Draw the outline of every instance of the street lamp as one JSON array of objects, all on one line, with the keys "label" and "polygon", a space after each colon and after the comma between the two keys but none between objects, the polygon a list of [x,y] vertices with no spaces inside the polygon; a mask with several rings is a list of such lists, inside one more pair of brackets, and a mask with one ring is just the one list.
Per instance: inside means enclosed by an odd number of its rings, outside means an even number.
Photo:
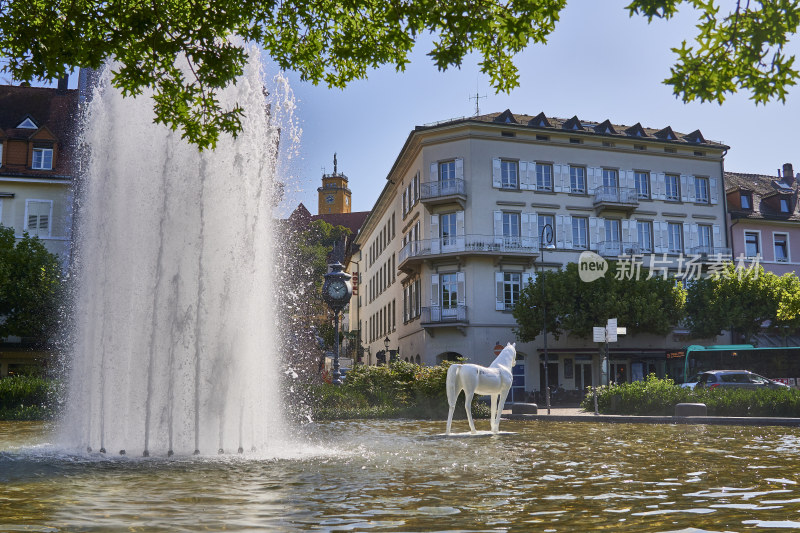
[{"label": "street lamp", "polygon": [[553,227],[549,224],[545,224],[542,229],[539,244],[542,278],[541,276],[542,298],[543,326],[544,344],[544,367],[545,387],[547,414],[551,414],[551,401],[549,385],[549,372],[548,363],[549,365],[547,341],[546,295],[545,284],[545,268],[543,258],[543,253],[545,249],[554,249],[553,240]]},{"label": "street lamp", "polygon": [[325,280],[322,288],[323,298],[330,308],[334,311],[335,325],[334,360],[333,366],[332,383],[337,386],[342,384],[339,368],[339,314],[348,303],[352,295],[351,275],[343,271],[344,267],[340,262],[336,261],[335,263],[329,265],[331,271],[324,276]]},{"label": "street lamp", "polygon": [[387,335],[383,342],[384,344],[385,349],[388,353],[389,348],[390,340]]}]

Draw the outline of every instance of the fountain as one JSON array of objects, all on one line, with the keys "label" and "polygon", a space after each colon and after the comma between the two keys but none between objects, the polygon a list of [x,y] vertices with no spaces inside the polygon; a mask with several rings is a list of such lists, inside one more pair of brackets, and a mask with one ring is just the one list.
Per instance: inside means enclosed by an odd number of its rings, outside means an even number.
[{"label": "fountain", "polygon": [[237,139],[221,138],[216,149],[202,152],[180,139],[180,133],[153,123],[152,101],[146,94],[136,98],[124,98],[109,85],[110,68],[101,76],[87,109],[84,128],[85,162],[79,182],[74,270],[76,275],[71,376],[62,440],[68,448],[122,454],[201,454],[273,449],[285,445],[278,387],[277,329],[273,316],[271,210],[279,131],[271,120],[257,50],[251,50],[251,60],[237,84],[219,95],[223,106],[238,103],[244,108],[243,131]]}]

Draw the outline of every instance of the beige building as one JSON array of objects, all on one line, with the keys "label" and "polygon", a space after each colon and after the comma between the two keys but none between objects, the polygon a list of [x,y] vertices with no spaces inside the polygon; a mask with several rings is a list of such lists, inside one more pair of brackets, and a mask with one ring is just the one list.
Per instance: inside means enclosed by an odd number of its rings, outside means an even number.
[{"label": "beige building", "polygon": [[[373,362],[388,338],[390,349],[399,349],[400,359],[431,365],[459,355],[484,366],[494,358],[494,346],[515,340],[512,308],[522,287],[542,268],[554,269],[578,260],[582,251],[591,250],[608,259],[632,254],[660,259],[674,272],[682,255],[696,255],[701,262],[729,252],[725,225],[723,158],[727,146],[705,140],[699,130],[688,134],[674,133],[670,127],[655,129],[598,122],[512,114],[508,111],[416,127],[409,135],[387,178],[387,183],[357,238],[361,255],[348,271],[359,270],[359,296],[352,301],[351,324],[359,324]],[[660,375],[675,372],[683,348],[689,343],[680,329],[666,338],[643,335],[623,337],[611,347],[611,376],[621,371],[628,381],[654,372]],[[569,391],[597,383],[601,366],[597,344],[563,335],[557,342],[551,335],[549,342],[549,381]],[[543,388],[542,336],[532,343],[517,343],[518,356],[514,395],[517,400]],[[542,251],[539,245],[545,226],[553,228],[552,245]]]}]

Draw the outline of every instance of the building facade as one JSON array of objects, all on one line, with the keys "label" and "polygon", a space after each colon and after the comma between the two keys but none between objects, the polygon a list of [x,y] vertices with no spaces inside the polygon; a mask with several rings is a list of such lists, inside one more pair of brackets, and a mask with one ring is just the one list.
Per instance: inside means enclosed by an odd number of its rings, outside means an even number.
[{"label": "building facade", "polygon": [[[630,255],[657,256],[675,270],[683,255],[695,254],[703,260],[730,252],[725,225],[725,198],[722,179],[725,145],[705,140],[699,130],[683,135],[669,128],[655,129],[596,122],[514,114],[508,111],[417,127],[408,137],[387,178],[387,183],[356,240],[360,248],[359,297],[354,300],[363,336],[372,354],[384,349],[385,341],[406,360],[430,365],[459,356],[487,366],[494,357],[494,346],[515,340],[512,310],[522,288],[541,268],[556,269],[577,260],[586,249],[609,259]],[[669,357],[688,344],[680,330],[666,338],[643,335],[621,338],[611,349],[611,376],[621,372],[631,380],[655,372],[661,376],[670,373]],[[581,339],[548,337],[550,382],[570,391],[598,383],[600,368],[599,345]],[[534,342],[518,343],[514,399],[543,389],[542,336]],[[539,247],[544,227],[552,228],[552,246]]]},{"label": "building facade", "polygon": [[[797,270],[800,265],[800,212],[798,212],[798,197],[800,173],[795,175],[792,164],[786,162],[775,176],[729,172],[725,172],[725,183],[732,247],[735,258],[741,255],[749,259],[756,258],[765,269],[780,275]],[[793,254],[792,243],[798,248]]]}]

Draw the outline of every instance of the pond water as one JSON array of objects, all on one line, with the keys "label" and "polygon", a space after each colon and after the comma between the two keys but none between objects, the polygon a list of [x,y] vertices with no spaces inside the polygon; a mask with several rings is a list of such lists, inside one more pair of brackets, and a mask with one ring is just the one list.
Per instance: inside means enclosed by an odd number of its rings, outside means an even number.
[{"label": "pond water", "polygon": [[[605,424],[592,422],[502,421],[500,435],[442,437],[443,421],[356,421],[312,424],[299,431],[298,444],[281,459],[242,454],[191,457],[68,456],[43,443],[49,438],[50,427],[39,423],[0,423],[0,531],[75,531],[573,531],[601,529],[616,531],[722,531],[800,529],[800,428],[681,425]],[[457,421],[453,430],[466,431],[466,421]]]}]

